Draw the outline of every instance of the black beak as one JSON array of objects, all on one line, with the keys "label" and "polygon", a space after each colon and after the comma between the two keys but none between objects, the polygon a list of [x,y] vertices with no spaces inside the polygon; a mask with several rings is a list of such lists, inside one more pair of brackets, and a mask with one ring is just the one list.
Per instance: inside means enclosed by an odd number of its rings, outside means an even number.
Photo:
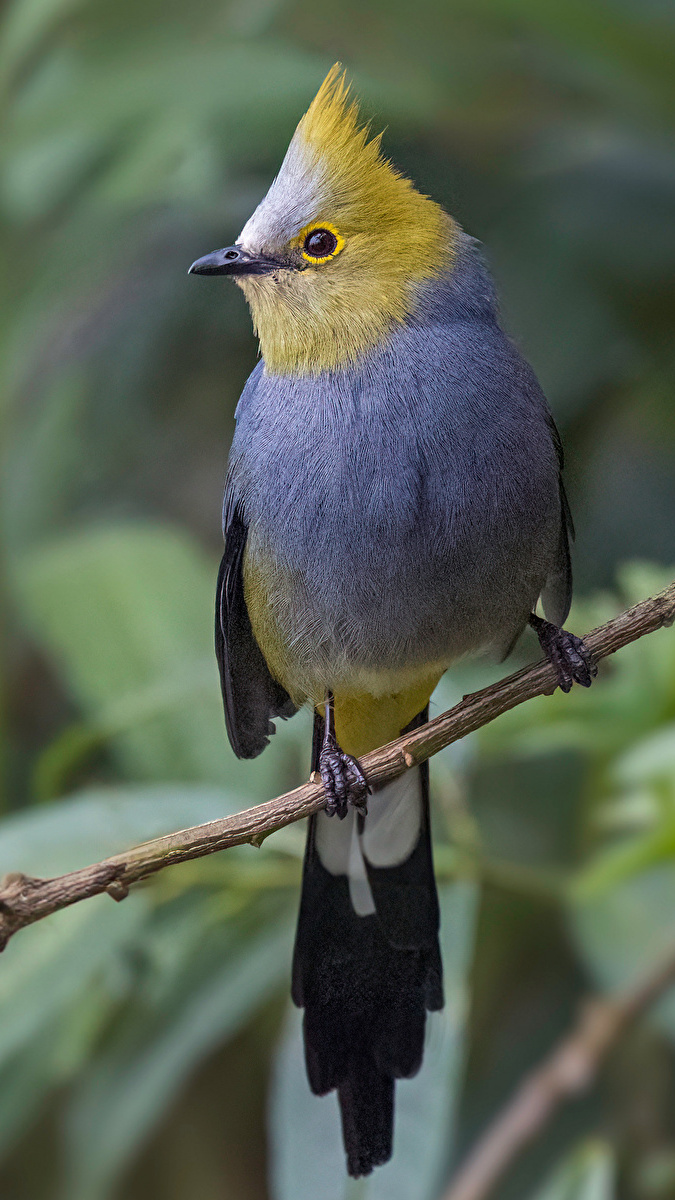
[{"label": "black beak", "polygon": [[189,269],[188,274],[213,275],[257,275],[266,274],[285,266],[282,262],[261,256],[250,254],[240,246],[234,245],[213,252],[195,261]]}]

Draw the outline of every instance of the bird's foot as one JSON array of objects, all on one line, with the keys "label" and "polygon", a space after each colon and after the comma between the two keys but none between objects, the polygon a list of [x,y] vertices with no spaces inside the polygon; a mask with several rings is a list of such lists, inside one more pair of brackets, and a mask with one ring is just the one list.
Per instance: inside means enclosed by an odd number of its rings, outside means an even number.
[{"label": "bird's foot", "polygon": [[597,668],[590,651],[579,637],[531,613],[529,623],[537,634],[542,651],[551,665],[555,668],[560,688],[565,693],[569,692],[574,682],[588,688],[597,674]]},{"label": "bird's foot", "polygon": [[333,734],[328,733],[324,738],[319,757],[318,766],[326,795],[325,811],[330,816],[336,815],[341,819],[345,818],[350,807],[356,808],[364,817],[367,813],[367,797],[370,790],[360,765],[354,757],[343,752]]}]

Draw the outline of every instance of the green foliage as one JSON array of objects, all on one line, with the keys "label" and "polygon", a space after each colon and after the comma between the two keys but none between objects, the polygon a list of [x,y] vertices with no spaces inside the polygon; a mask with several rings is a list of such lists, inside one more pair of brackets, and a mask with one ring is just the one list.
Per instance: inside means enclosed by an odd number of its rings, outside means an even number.
[{"label": "green foliage", "polygon": [[[77,1200],[92,1200],[109,1195],[111,1185],[161,1117],[183,1081],[206,1054],[238,1031],[244,1021],[286,981],[292,948],[293,916],[287,905],[282,919],[270,911],[264,929],[258,932],[242,927],[234,946],[232,937],[215,937],[199,956],[192,955],[181,967],[180,987],[176,986],[176,964],[172,963],[172,988],[160,988],[144,1011],[133,1013],[102,1054],[90,1062],[77,1083],[66,1119],[68,1166],[64,1183],[64,1196]],[[171,934],[180,933],[174,914]],[[223,965],[214,970],[219,957]]]},{"label": "green foliage", "polygon": [[[223,470],[236,400],[256,355],[247,315],[237,289],[184,274],[196,256],[232,240],[270,181],[297,119],[334,57],[342,57],[391,156],[486,244],[503,299],[504,321],[533,362],[549,395],[567,447],[569,489],[579,534],[574,564],[581,594],[569,622],[578,632],[664,586],[675,558],[675,424],[673,410],[675,23],[659,2],[557,0],[343,1],[323,8],[304,0],[195,0],[13,0],[4,13],[0,57],[5,136],[0,154],[4,294],[0,314],[3,373],[2,584],[8,634],[2,659],[0,868],[48,875],[71,869],[161,833],[220,816],[288,789],[307,774],[309,714],[282,724],[259,761],[238,763],[226,742],[211,640]],[[433,1021],[423,1075],[401,1086],[396,1159],[370,1181],[346,1191],[333,1101],[308,1096],[293,1016],[273,1057],[270,1186],[276,1198],[437,1197],[453,1144],[465,1146],[569,1019],[582,990],[625,985],[675,941],[675,630],[642,640],[605,664],[593,689],[534,700],[439,756],[433,767],[438,872],[442,882],[449,1006]],[[293,827],[264,842],[167,871],[118,905],[103,896],[22,932],[0,961],[0,1191],[15,1200],[201,1200],[260,1200],[262,1184],[240,1164],[263,1159],[263,1085],[287,978],[304,831]],[[664,1200],[672,1191],[675,1006],[662,1003],[631,1069],[531,1156],[503,1200],[610,1200],[616,1169],[629,1200]],[[439,708],[504,672],[504,666],[463,664],[438,687]],[[261,1059],[242,1074],[222,1065],[242,1037]],[[257,1123],[238,1126],[234,1118],[256,1069]],[[196,1101],[226,1118],[200,1141],[192,1121]],[[513,667],[538,653],[525,638]],[[587,1136],[609,1128],[615,1150]],[[165,1165],[173,1153],[187,1159],[184,1174]],[[216,1184],[196,1182],[207,1158]]]},{"label": "green foliage", "polygon": [[[119,907],[104,896],[66,910],[28,929],[6,949],[0,986],[0,1078],[4,1079],[8,1119],[1,1132],[6,1149],[55,1087],[73,1080],[71,1098],[64,1111],[67,1153],[64,1196],[86,1200],[107,1195],[131,1155],[160,1119],[188,1074],[222,1040],[233,1036],[288,978],[296,891],[302,840],[292,832],[257,852],[244,848],[208,863],[188,864],[157,885],[138,889]],[[0,840],[0,864],[51,875],[159,834],[237,811],[242,801],[223,791],[185,784],[180,790],[156,787],[102,790],[6,820]]]},{"label": "green foliage", "polygon": [[[17,593],[25,622],[58,661],[67,684],[86,712],[97,715],[91,735],[103,739],[121,735],[119,749],[125,774],[142,779],[161,778],[223,780],[222,721],[211,643],[213,568],[186,539],[162,527],[87,530],[32,552],[17,568]],[[51,749],[52,766],[58,768],[58,746]]]},{"label": "green foliage", "polygon": [[600,1141],[583,1144],[569,1155],[565,1161],[555,1170],[551,1178],[536,1195],[535,1200],[614,1200],[615,1192],[615,1172],[613,1155],[610,1147]]},{"label": "green foliage", "polygon": [[36,763],[36,785],[41,798],[60,793],[81,758],[110,743],[123,775],[140,780],[187,779],[226,783],[264,797],[270,787],[284,790],[284,747],[248,769],[238,762],[226,743],[212,639],[215,560],[210,562],[184,535],[163,526],[129,526],[82,530],[38,548],[20,559],[15,568],[16,595],[24,620],[36,642],[54,657],[65,683],[87,719],[65,729]]}]

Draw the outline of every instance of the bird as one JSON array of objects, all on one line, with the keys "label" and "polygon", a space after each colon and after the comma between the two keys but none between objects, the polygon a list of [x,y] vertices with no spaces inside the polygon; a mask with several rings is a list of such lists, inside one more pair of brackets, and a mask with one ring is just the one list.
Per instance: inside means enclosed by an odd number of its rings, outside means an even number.
[{"label": "bird", "polygon": [[323,783],[325,807],[309,820],[293,966],[292,997],[302,1009],[306,1070],[313,1093],[338,1092],[347,1171],[358,1179],[392,1157],[395,1081],[413,1076],[422,1064],[426,1014],[443,1006],[438,903],[432,860],[428,765],[415,766],[380,789],[370,786],[360,762],[364,754],[427,721],[430,697],[445,670],[471,652],[505,658],[529,622],[563,689],[590,683],[596,668],[583,641],[563,628],[571,602],[571,517],[563,486],[561,441],[535,374],[500,325],[495,291],[480,247],[436,201],[422,193],[384,155],[381,139],[362,118],[344,70],[336,63],[299,122],[277,175],[235,243],[194,261],[190,274],[230,276],[245,293],[261,352],[238,402],[223,503],[224,548],[216,595],[216,646],[229,739],[236,755],[247,760],[263,752],[279,718],[288,718],[307,704],[314,711],[312,771]]}]

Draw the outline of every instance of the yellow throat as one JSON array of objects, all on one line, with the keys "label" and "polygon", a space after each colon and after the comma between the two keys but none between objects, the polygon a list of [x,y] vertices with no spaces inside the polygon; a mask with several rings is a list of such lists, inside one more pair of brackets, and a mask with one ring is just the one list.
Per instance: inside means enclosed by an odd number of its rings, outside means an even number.
[{"label": "yellow throat", "polygon": [[[393,326],[402,323],[411,311],[419,285],[448,269],[453,257],[457,226],[440,206],[422,194],[381,155],[381,135],[372,138],[360,122],[357,104],[351,100],[339,64],[333,67],[296,130],[277,178],[238,239],[246,249],[286,254],[294,268],[237,279],[248,301],[268,372],[309,374],[344,366],[385,341]],[[336,247],[328,257],[309,256],[304,248],[312,231],[329,230]]]}]

